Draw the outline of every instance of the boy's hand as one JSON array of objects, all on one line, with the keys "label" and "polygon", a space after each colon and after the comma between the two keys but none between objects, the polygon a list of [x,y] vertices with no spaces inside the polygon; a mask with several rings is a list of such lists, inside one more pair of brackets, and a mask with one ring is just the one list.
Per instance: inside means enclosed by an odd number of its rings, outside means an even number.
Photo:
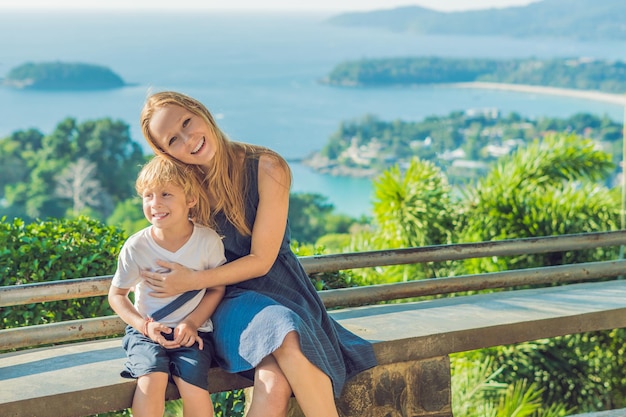
[{"label": "boy's hand", "polygon": [[175,342],[179,346],[183,346],[188,347],[193,346],[196,341],[199,345],[199,349],[202,350],[203,348],[203,339],[198,335],[197,328],[194,324],[186,321],[182,321],[174,330],[174,340],[171,342]]},{"label": "boy's hand", "polygon": [[170,334],[172,331],[172,329],[158,322],[154,321],[146,321],[145,326],[145,335],[152,340],[166,348],[171,348],[177,346],[171,346],[173,343],[173,341],[167,341],[163,335],[164,334]]}]

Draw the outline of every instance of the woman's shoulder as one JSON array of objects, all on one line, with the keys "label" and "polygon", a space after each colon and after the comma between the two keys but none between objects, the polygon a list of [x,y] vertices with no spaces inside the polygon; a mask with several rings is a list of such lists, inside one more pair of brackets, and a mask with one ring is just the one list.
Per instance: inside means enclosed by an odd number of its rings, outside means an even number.
[{"label": "woman's shoulder", "polygon": [[286,165],[285,161],[279,154],[273,153],[268,152],[266,153],[261,153],[258,158],[259,169],[277,169],[281,168]]},{"label": "woman's shoulder", "polygon": [[280,155],[273,153],[262,153],[258,158],[258,169],[259,181],[270,178],[284,185],[290,185],[291,181],[291,173],[288,165],[284,159]]}]

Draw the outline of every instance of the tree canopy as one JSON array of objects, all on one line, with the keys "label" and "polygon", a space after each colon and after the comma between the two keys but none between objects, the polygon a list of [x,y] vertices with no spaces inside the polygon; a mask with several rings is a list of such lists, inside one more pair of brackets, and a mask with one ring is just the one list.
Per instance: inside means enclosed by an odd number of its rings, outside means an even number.
[{"label": "tree canopy", "polygon": [[20,131],[0,140],[0,159],[4,165],[13,168],[0,178],[0,198],[4,198],[3,211],[7,216],[28,219],[53,217],[63,218],[77,208],[90,208],[97,217],[103,219],[109,216],[117,203],[134,195],[134,182],[145,157],[139,144],[132,140],[126,123],[109,119],[92,120],[79,123],[72,117],[59,122],[51,134],[45,135],[35,130]]}]

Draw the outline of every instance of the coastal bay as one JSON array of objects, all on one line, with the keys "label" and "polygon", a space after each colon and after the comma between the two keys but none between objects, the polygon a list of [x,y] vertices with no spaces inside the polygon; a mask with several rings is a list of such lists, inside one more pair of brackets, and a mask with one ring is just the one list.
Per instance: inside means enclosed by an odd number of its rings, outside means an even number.
[{"label": "coastal bay", "polygon": [[[298,161],[321,148],[342,123],[372,114],[383,120],[420,121],[432,116],[442,116],[458,110],[496,108],[503,114],[514,112],[531,117],[567,117],[580,111],[622,120],[624,106],[581,98],[492,89],[434,85],[351,88],[336,88],[316,82],[340,62],[361,57],[420,56],[487,57],[494,58],[525,57],[584,56],[610,60],[623,59],[624,42],[581,42],[559,39],[543,41],[497,37],[447,36],[424,36],[326,25],[324,15],[306,14],[274,15],[199,14],[195,15],[148,13],[97,14],[81,13],[50,15],[31,13],[8,13],[0,16],[0,46],[6,55],[0,67],[0,78],[25,61],[46,62],[54,61],[91,62],[111,68],[123,78],[138,83],[118,89],[87,91],[55,91],[0,89],[0,136],[7,136],[19,130],[35,129],[49,135],[65,117],[74,117],[80,122],[108,117],[128,123],[132,139],[145,146],[138,119],[142,104],[149,91],[173,89],[192,94],[206,103],[230,138],[268,146],[288,158],[293,171],[293,192],[321,193],[342,213],[357,216],[371,212],[372,177],[356,178],[319,173]],[[189,60],[181,43],[190,36],[203,39],[197,59]],[[185,62],[185,65],[153,65],[163,60],[163,49],[169,50],[171,62]],[[168,25],[190,28],[186,31],[162,31]],[[37,29],[24,32],[26,25]]]},{"label": "coastal bay", "polygon": [[[333,134],[322,149],[303,159],[302,163],[321,174],[357,178],[375,178],[391,166],[407,166],[414,157],[435,162],[446,174],[450,183],[462,183],[471,177],[476,178],[484,174],[492,163],[550,131],[565,130],[592,139],[614,155],[614,162],[621,161],[622,121],[582,112],[563,119],[546,117],[534,118],[515,113],[506,114],[496,107],[455,110],[445,116],[429,116],[421,121],[383,120],[371,115],[355,120],[343,122],[338,131]],[[463,90],[489,90],[518,93],[529,96],[548,95],[587,101],[595,101],[622,107],[626,106],[626,95],[615,94],[596,91],[507,83],[471,82],[433,84],[431,88]],[[419,95],[425,89],[413,86],[413,91]],[[358,90],[366,87],[351,87]]]}]

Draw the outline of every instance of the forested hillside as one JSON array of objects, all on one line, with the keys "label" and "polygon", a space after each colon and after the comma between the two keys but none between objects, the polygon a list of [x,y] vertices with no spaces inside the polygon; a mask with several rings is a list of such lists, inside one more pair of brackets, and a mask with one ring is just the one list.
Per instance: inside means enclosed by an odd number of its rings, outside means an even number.
[{"label": "forested hillside", "polygon": [[[430,116],[421,121],[383,120],[371,115],[355,120],[343,121],[322,149],[304,162],[321,172],[337,175],[374,177],[395,164],[404,167],[415,157],[432,162],[443,170],[451,183],[466,183],[471,177],[479,177],[498,160],[535,140],[555,132],[573,133],[593,140],[610,154],[616,167],[622,159],[621,143],[622,135],[622,125],[610,119],[589,114],[577,114],[564,119],[546,117],[534,120],[514,113],[503,115],[495,109],[477,109],[453,112],[446,116]],[[619,172],[614,170],[613,176]]]},{"label": "forested hillside", "polygon": [[522,7],[456,12],[440,12],[415,6],[367,12],[346,13],[332,17],[329,22],[337,25],[381,28],[395,31],[437,35],[464,35],[483,36],[492,35],[518,37],[548,38],[552,37],[585,40],[611,39],[616,40],[626,39],[626,3],[622,0],[542,0]]},{"label": "forested hillside", "polygon": [[517,59],[498,60],[494,59],[475,59],[432,57],[403,57],[398,58],[364,59],[340,63],[321,81],[332,85],[351,86],[366,86],[403,85],[472,82],[488,82],[532,85],[585,90],[594,90],[622,95],[626,89],[626,62],[598,60],[585,58]]}]

